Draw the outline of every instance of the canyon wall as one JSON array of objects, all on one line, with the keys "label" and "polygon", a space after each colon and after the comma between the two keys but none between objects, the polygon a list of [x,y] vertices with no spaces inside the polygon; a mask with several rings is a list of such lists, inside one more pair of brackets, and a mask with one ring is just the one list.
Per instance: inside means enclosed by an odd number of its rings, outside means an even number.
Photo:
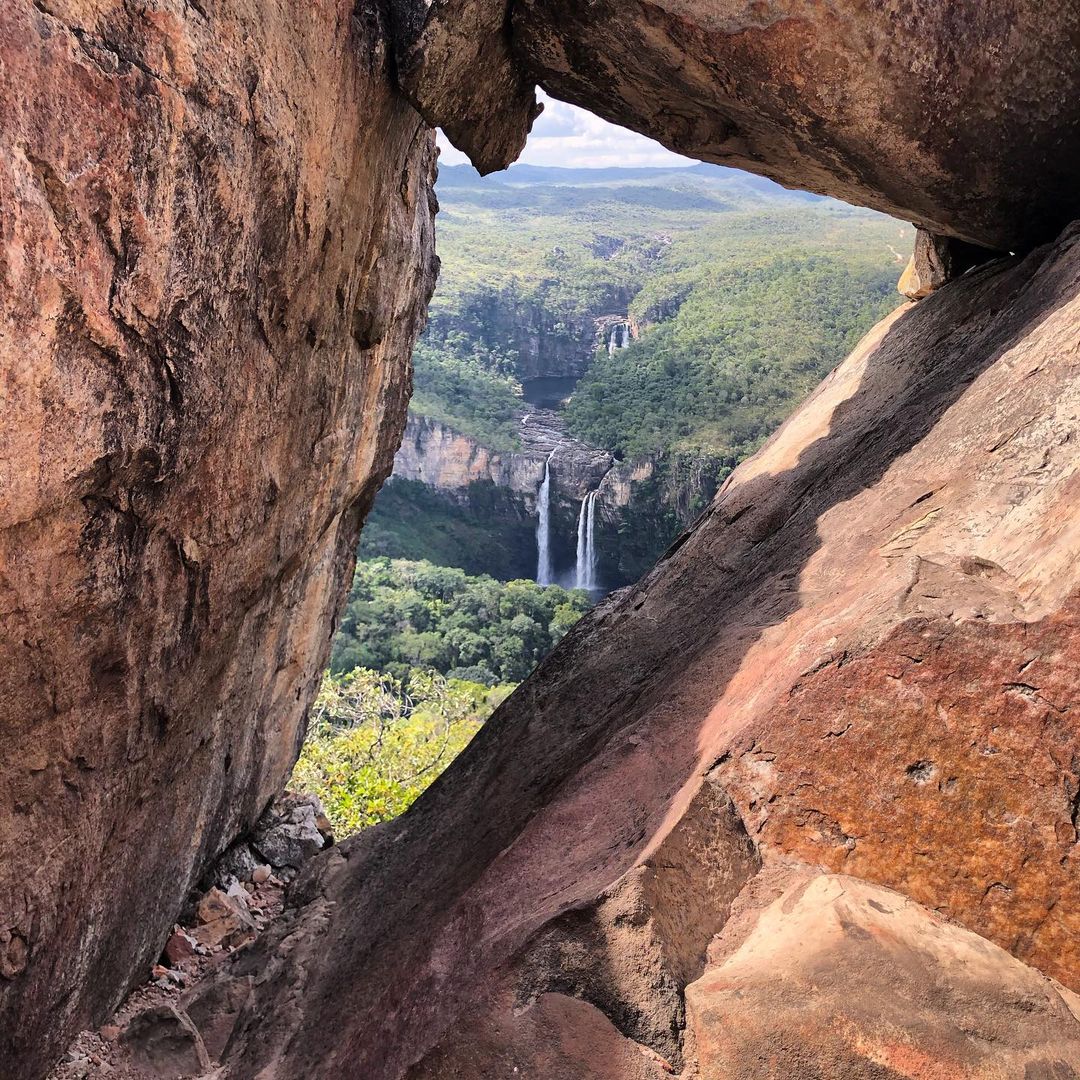
[{"label": "canyon wall", "polygon": [[[664,455],[617,461],[610,452],[593,448],[567,435],[555,413],[529,412],[521,425],[522,445],[517,451],[496,451],[437,419],[410,413],[390,484],[374,514],[372,540],[364,550],[369,554],[412,554],[408,542],[388,519],[390,512],[401,521],[409,519],[408,532],[440,528],[436,515],[462,519],[462,548],[455,553],[442,546],[443,557],[471,572],[506,578],[536,576],[537,496],[549,457],[551,470],[551,547],[559,582],[572,585],[581,501],[595,491],[598,581],[605,591],[635,582],[713,497],[724,469],[718,460],[704,455]],[[387,530],[398,535],[384,539]]]},{"label": "canyon wall", "polygon": [[591,363],[595,349],[605,340],[606,327],[616,320],[625,321],[625,314],[612,316],[612,312],[625,312],[630,300],[628,289],[609,297],[601,297],[594,310],[583,312],[565,309],[557,300],[546,297],[542,288],[525,293],[517,286],[499,291],[480,288],[466,293],[458,300],[461,310],[433,312],[428,337],[441,341],[457,333],[463,333],[471,340],[511,357],[515,377],[522,381],[543,377],[570,377],[583,375]]},{"label": "canyon wall", "polygon": [[[511,1069],[560,1077],[660,1077],[689,1065],[705,1077],[952,1076],[1069,1076],[1080,1070],[1080,1002],[1045,975],[1076,988],[1080,957],[1076,806],[1080,741],[1074,720],[1080,693],[1080,461],[1075,430],[1080,409],[1080,226],[1052,245],[972,273],[884,320],[755,457],[735,471],[703,518],[639,585],[599,605],[495,714],[464,753],[403,818],[359,835],[310,867],[293,894],[293,912],[254,953],[228,963],[213,991],[232,1033],[225,1056],[229,1077],[504,1077]],[[788,987],[822,986],[795,1008]]]},{"label": "canyon wall", "polygon": [[392,86],[387,28],[376,5],[243,0],[135,5],[116,0],[12,0],[0,9],[0,676],[0,1073],[8,1080],[41,1075],[72,1033],[107,1016],[134,978],[144,977],[202,865],[255,817],[290,775],[308,703],[318,686],[363,517],[390,466],[404,422],[411,350],[433,283],[433,135]]}]

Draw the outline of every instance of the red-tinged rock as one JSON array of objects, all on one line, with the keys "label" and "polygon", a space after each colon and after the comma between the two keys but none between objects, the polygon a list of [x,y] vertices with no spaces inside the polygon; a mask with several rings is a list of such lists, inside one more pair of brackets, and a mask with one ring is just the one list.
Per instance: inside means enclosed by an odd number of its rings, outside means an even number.
[{"label": "red-tinged rock", "polygon": [[[559,1051],[562,1024],[533,1026],[530,1011],[547,993],[589,1004],[621,1035],[684,1070],[696,1067],[694,1044],[684,1036],[685,991],[711,967],[705,951],[739,897],[779,861],[793,857],[890,887],[985,939],[981,947],[1077,985],[1080,957],[1074,814],[1080,782],[1080,559],[1080,225],[1043,250],[968,273],[877,326],[757,455],[734,472],[704,516],[641,583],[598,606],[496,713],[445,775],[400,819],[350,839],[308,863],[292,887],[290,908],[247,954],[241,972],[260,970],[247,1017],[261,1018],[229,1044],[229,1078],[251,1080],[271,1059],[282,1072],[329,1080],[347,1064],[368,1080],[388,1080],[453,1061],[470,1077],[494,1076],[518,1052],[536,1063]],[[995,962],[1003,993],[1030,978]],[[957,1021],[948,1002],[933,1022],[945,1031]]]},{"label": "red-tinged rock", "polygon": [[148,969],[200,871],[254,820],[287,779],[329,648],[328,630],[350,580],[359,527],[391,463],[405,419],[410,353],[434,279],[433,198],[434,137],[396,88],[386,7],[349,0],[132,4],[116,0],[5,0],[0,6],[0,731],[0,913],[0,1041],[5,1080],[40,1077],[73,1033],[101,1022],[137,971]]},{"label": "red-tinged rock", "polygon": [[821,1077],[868,1080],[891,1076],[942,1080],[1005,1077],[1067,1077],[1080,1075],[1080,998],[972,932],[959,928],[897,893],[845,876],[825,875],[793,885],[753,920],[752,929],[722,935],[712,948],[718,957],[686,991],[688,1037],[693,1043],[699,1080],[814,1080]]},{"label": "red-tinged rock", "polygon": [[202,945],[210,949],[225,948],[235,948],[254,939],[257,929],[257,925],[248,907],[246,893],[240,885],[234,885],[227,894],[216,887],[210,889],[200,900],[196,912],[200,925],[191,931],[191,938],[195,945]]},{"label": "red-tinged rock", "polygon": [[196,940],[183,930],[175,930],[166,943],[164,953],[170,964],[174,966],[195,955]]}]

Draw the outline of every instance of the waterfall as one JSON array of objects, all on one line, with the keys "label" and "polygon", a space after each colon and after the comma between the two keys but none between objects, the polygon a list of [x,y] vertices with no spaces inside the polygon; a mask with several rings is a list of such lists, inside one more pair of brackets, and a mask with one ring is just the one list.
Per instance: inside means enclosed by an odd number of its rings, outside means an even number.
[{"label": "waterfall", "polygon": [[556,451],[552,451],[545,463],[543,480],[538,492],[537,509],[538,516],[537,531],[538,566],[537,571],[537,582],[540,586],[553,584],[553,573],[550,549],[550,506],[551,460]]},{"label": "waterfall", "polygon": [[575,574],[573,588],[586,588],[584,580],[587,555],[587,520],[588,506],[591,496],[591,492],[583,498],[578,518],[577,529],[577,540]]},{"label": "waterfall", "polygon": [[582,502],[578,518],[577,539],[577,548],[574,587],[587,590],[597,589],[595,538],[595,506],[598,489],[586,495]]},{"label": "waterfall", "polygon": [[628,348],[632,343],[633,339],[632,330],[629,322],[621,322],[612,326],[608,342],[608,353],[610,357],[617,350]]}]

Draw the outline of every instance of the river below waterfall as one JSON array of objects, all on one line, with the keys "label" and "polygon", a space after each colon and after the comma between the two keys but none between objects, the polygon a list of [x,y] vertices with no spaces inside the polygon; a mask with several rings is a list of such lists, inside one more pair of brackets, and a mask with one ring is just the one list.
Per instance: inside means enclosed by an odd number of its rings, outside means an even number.
[{"label": "river below waterfall", "polygon": [[549,376],[526,380],[522,382],[523,398],[528,404],[538,408],[558,411],[564,406],[574,390],[579,380],[578,376],[559,377]]}]

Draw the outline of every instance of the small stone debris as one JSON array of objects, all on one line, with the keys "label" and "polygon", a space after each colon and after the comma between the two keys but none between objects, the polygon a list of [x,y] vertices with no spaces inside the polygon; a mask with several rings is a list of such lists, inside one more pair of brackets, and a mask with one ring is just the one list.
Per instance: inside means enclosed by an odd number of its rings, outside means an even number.
[{"label": "small stone debris", "polygon": [[208,891],[198,904],[196,911],[199,926],[193,930],[191,935],[196,942],[211,949],[236,948],[254,939],[257,928],[248,905],[247,893],[238,883],[233,882],[226,893],[215,886]]},{"label": "small stone debris", "polygon": [[283,911],[285,886],[298,875],[303,862],[335,841],[318,798],[285,793],[264,812],[251,836],[231,846],[203,880],[211,886],[201,895],[192,898],[186,919],[175,925],[146,984],[134,991],[115,1016],[98,1030],[83,1032],[73,1043],[66,1058],[54,1070],[48,1080],[168,1080],[195,1077],[211,1080],[219,1075],[214,1060],[225,1044],[213,1033],[212,1018],[188,1013],[186,1003],[227,958],[255,940]]},{"label": "small stone debris", "polygon": [[280,872],[296,871],[311,857],[333,842],[333,835],[321,803],[315,795],[295,795],[285,794],[273,802],[257,823],[252,835],[251,846],[262,858],[263,862],[269,864]]},{"label": "small stone debris", "polygon": [[145,1069],[149,1075],[164,1080],[179,1080],[183,1077],[199,1075],[209,1068],[210,1063],[201,1039],[191,1020],[171,1005],[160,1005],[145,1010],[133,1017],[121,1036],[121,1041],[135,1063]]},{"label": "small stone debris", "polygon": [[171,966],[175,966],[196,954],[198,942],[181,927],[177,925],[167,942],[164,951],[165,956]]}]

